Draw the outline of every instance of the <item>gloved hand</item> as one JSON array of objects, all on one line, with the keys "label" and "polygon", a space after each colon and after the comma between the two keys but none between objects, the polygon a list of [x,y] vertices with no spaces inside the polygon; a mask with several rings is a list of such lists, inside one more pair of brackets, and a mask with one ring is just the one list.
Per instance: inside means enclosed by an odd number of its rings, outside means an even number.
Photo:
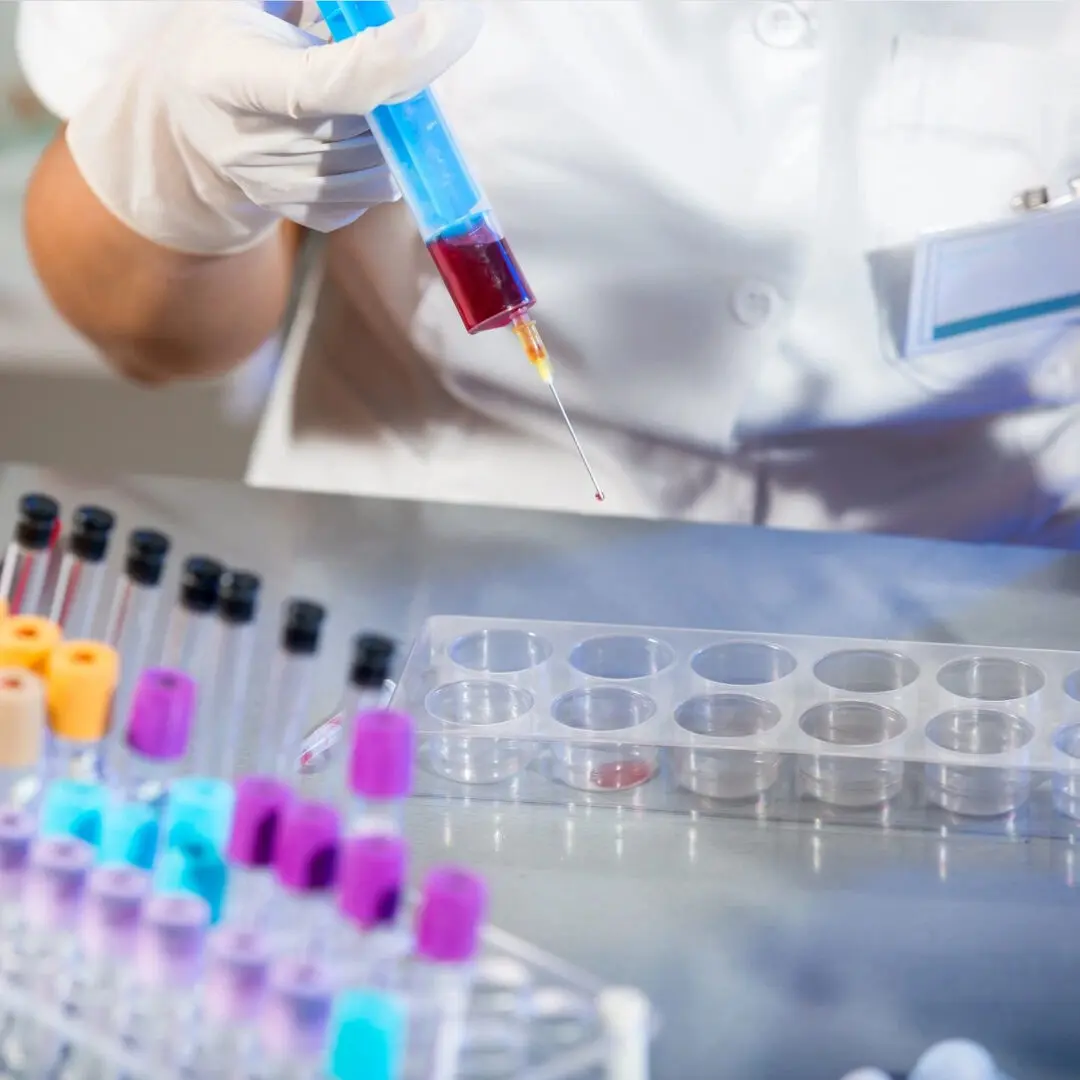
[{"label": "gloved hand", "polygon": [[418,11],[344,42],[325,44],[268,12],[254,0],[182,0],[69,123],[66,138],[73,158],[95,196],[130,229],[163,246],[195,254],[229,254],[256,245],[283,217],[324,233],[351,223],[370,205],[394,199],[397,193],[362,116],[377,105],[411,97],[440,75],[470,49],[480,29],[477,7],[444,1],[422,4]]}]

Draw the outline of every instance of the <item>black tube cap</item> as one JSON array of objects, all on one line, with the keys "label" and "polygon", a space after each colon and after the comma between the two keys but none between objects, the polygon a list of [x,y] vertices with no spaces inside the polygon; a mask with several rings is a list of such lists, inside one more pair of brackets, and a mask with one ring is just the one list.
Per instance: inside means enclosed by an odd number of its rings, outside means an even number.
[{"label": "black tube cap", "polygon": [[388,677],[397,647],[393,640],[383,635],[371,633],[358,635],[354,642],[352,660],[349,673],[349,682],[353,687],[370,688],[381,687]]},{"label": "black tube cap", "polygon": [[72,528],[68,541],[69,551],[81,560],[92,563],[99,563],[106,557],[111,534],[115,524],[115,517],[109,510],[96,506],[88,505],[77,508],[73,516]]},{"label": "black tube cap", "polygon": [[261,578],[250,572],[239,570],[230,570],[225,573],[221,580],[217,605],[218,614],[223,621],[241,625],[253,622],[257,613],[259,596],[262,584]]},{"label": "black tube cap", "polygon": [[55,525],[60,512],[59,504],[49,496],[39,493],[28,493],[21,497],[18,506],[18,519],[14,533],[14,539],[22,547],[35,551],[45,551],[49,546]]},{"label": "black tube cap", "polygon": [[281,630],[280,646],[283,651],[292,655],[309,656],[318,652],[322,628],[326,615],[325,607],[315,602],[301,599],[293,599],[287,604]]},{"label": "black tube cap", "polygon": [[212,611],[217,603],[221,582],[226,570],[222,564],[211,558],[203,556],[191,556],[184,562],[178,602],[189,611],[196,613],[204,613]]},{"label": "black tube cap", "polygon": [[167,535],[150,529],[138,529],[132,531],[128,537],[125,565],[125,574],[130,581],[141,586],[155,587],[159,585],[164,573],[166,559],[171,547],[171,541]]}]

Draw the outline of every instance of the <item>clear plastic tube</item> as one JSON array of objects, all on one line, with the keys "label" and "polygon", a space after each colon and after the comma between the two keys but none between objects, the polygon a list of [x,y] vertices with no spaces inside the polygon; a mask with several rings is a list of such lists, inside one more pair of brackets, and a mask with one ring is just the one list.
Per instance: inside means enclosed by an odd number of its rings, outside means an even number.
[{"label": "clear plastic tube", "polygon": [[212,645],[217,623],[212,613],[193,610],[177,605],[170,614],[162,657],[162,665],[181,669],[196,677],[206,677],[208,669],[212,667]]},{"label": "clear plastic tube", "polygon": [[416,916],[416,952],[407,974],[412,1020],[409,1041],[407,1075],[423,1076],[428,1080],[455,1080],[464,1042],[466,1017],[481,924],[487,910],[486,886],[477,876],[451,866],[431,871],[426,878]]},{"label": "clear plastic tube", "polygon": [[49,550],[33,550],[13,541],[7,548],[0,577],[0,596],[7,601],[9,610],[13,614],[35,614],[41,611],[45,581],[49,564]]},{"label": "clear plastic tube", "polygon": [[19,515],[12,540],[6,551],[0,573],[0,597],[6,604],[9,614],[40,614],[44,598],[44,592],[50,564],[50,549],[58,523],[59,505],[47,495],[32,493],[20,498],[18,511]]},{"label": "clear plastic tube", "polygon": [[155,626],[162,594],[161,583],[171,542],[166,535],[153,530],[137,529],[129,533],[124,572],[117,584],[104,631],[104,639],[121,657],[121,678],[115,701],[115,715],[126,718],[134,689],[140,673],[146,665],[152,633]]},{"label": "clear plastic tube", "polygon": [[217,664],[213,685],[213,710],[212,723],[203,727],[196,737],[193,771],[201,775],[218,775],[229,779],[235,774],[237,754],[247,708],[256,628],[253,623],[222,625]]},{"label": "clear plastic tube", "polygon": [[348,757],[355,733],[356,718],[362,712],[383,707],[388,704],[394,688],[389,676],[396,651],[396,643],[389,637],[376,633],[363,633],[354,640],[348,677],[337,710],[311,731],[301,744],[297,764],[298,771],[305,776],[321,775],[315,786],[320,797],[338,801],[346,797],[348,789],[347,780]]},{"label": "clear plastic tube", "polygon": [[111,511],[95,506],[82,506],[76,510],[52,601],[50,620],[60,626],[68,639],[93,638],[106,568],[106,560],[115,519]]},{"label": "clear plastic tube", "polygon": [[163,666],[183,670],[201,682],[207,680],[212,669],[212,648],[218,622],[214,616],[225,568],[215,560],[200,556],[194,556],[185,561],[177,603],[170,614],[161,662]]},{"label": "clear plastic tube", "polygon": [[315,656],[279,653],[270,684],[272,692],[269,700],[280,725],[275,739],[263,740],[259,750],[264,764],[261,771],[271,771],[280,776],[294,775],[304,730],[308,721],[315,669]]},{"label": "clear plastic tube", "polygon": [[64,556],[49,618],[62,627],[66,636],[73,638],[88,638],[93,637],[103,584],[108,571],[104,562],[92,563],[68,553]]}]

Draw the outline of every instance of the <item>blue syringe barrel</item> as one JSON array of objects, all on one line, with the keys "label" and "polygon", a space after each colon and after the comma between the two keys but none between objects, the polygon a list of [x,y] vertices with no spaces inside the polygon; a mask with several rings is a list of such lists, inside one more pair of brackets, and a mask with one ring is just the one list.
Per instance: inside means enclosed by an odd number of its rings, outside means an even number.
[{"label": "blue syringe barrel", "polygon": [[[429,89],[405,101],[375,108],[367,118],[371,130],[469,333],[508,326],[524,316],[536,301],[481,188],[473,176],[437,100]],[[395,17],[388,0],[319,0],[318,6],[335,41],[385,25]]]}]

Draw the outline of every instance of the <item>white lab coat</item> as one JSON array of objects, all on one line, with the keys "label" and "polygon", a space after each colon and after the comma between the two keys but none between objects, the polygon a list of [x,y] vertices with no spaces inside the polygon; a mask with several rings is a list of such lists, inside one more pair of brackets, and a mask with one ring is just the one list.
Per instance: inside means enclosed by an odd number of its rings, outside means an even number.
[{"label": "white lab coat", "polygon": [[[867,3],[677,0],[491,0],[481,42],[438,86],[442,100],[540,299],[536,314],[555,358],[558,384],[610,496],[597,507],[542,387],[507,333],[466,336],[402,206],[381,208],[328,240],[321,288],[310,282],[265,414],[249,476],[260,485],[634,515],[760,522],[807,528],[856,528],[972,538],[1071,543],[1073,508],[1080,499],[1080,336],[1036,330],[913,362],[899,358],[895,331],[907,295],[897,286],[896,261],[921,232],[1002,218],[1017,191],[1080,175],[1080,6],[1063,0],[883,0]],[[164,4],[36,0],[24,5],[21,53],[30,82],[59,114],[69,113]]]}]

